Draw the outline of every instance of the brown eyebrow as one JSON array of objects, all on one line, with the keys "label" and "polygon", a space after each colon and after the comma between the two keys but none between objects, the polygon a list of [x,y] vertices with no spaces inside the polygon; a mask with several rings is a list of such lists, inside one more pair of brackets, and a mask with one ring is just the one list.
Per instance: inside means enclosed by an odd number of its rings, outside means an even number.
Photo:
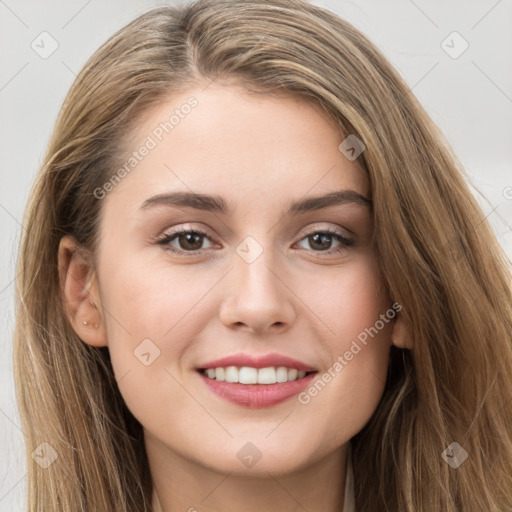
[{"label": "brown eyebrow", "polygon": [[[217,195],[211,195],[193,192],[171,192],[162,194],[156,195],[144,201],[140,209],[145,210],[157,206],[174,206],[191,208],[226,215],[232,215],[235,209],[227,203],[225,199]],[[337,190],[321,196],[310,197],[292,202],[285,215],[294,215],[322,209],[330,206],[348,204],[358,204],[366,206],[371,206],[371,200],[358,193],[353,190]]]},{"label": "brown eyebrow", "polygon": [[353,190],[337,190],[321,196],[315,196],[293,202],[288,210],[287,215],[293,215],[321,209],[331,206],[347,204],[359,204],[365,206],[371,206],[371,200]]}]

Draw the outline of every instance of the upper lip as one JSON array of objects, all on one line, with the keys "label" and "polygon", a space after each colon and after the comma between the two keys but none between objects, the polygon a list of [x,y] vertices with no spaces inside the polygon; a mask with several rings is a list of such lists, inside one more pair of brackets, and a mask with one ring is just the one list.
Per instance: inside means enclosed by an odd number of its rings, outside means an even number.
[{"label": "upper lip", "polygon": [[242,353],[239,353],[212,361],[206,363],[197,368],[200,369],[205,369],[230,366],[262,368],[271,367],[284,367],[307,371],[316,371],[314,368],[300,361],[284,355],[276,353],[272,353],[257,357]]}]

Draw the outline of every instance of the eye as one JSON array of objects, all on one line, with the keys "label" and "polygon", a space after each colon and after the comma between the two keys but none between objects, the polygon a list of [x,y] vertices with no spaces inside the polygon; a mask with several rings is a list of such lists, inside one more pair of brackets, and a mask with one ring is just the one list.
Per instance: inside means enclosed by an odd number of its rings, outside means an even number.
[{"label": "eye", "polygon": [[[171,252],[183,255],[187,253],[194,254],[214,245],[212,243],[206,247],[202,246],[205,240],[212,240],[207,233],[197,228],[192,229],[178,228],[156,239],[156,243],[163,246]],[[317,230],[311,232],[300,240],[300,242],[306,241],[309,246],[309,250],[324,255],[336,254],[346,250],[347,247],[354,245],[354,241],[348,238],[342,233],[336,230],[329,228]],[[338,246],[332,249],[333,242],[337,242]]]},{"label": "eye", "polygon": [[[354,240],[348,239],[342,232],[328,228],[325,229],[313,231],[300,241],[306,241],[312,250],[323,254],[335,254],[344,251],[348,247],[354,245]],[[331,248],[334,241],[339,243],[338,247],[334,249]]]},{"label": "eye", "polygon": [[[194,252],[203,249],[202,245],[205,238],[208,239],[208,235],[204,231],[197,229],[189,229],[179,228],[169,233],[164,234],[156,243],[160,245],[164,245],[170,251],[176,253]],[[171,245],[174,241],[178,246],[178,247]]]}]

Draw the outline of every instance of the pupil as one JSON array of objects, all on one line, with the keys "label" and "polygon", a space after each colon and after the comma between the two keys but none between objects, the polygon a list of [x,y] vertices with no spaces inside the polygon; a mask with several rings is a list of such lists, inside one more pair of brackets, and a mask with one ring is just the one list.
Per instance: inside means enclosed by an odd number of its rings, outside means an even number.
[{"label": "pupil", "polygon": [[314,243],[318,243],[319,239],[322,238],[326,239],[329,241],[323,243],[323,245],[320,241],[321,248],[326,249],[328,249],[330,245],[330,235],[318,233],[311,237],[314,241]]},{"label": "pupil", "polygon": [[[201,235],[200,235],[196,233],[189,233],[181,236],[184,237],[186,241],[185,245],[187,245],[188,243],[189,248],[194,249],[192,250],[197,249],[201,247]],[[194,245],[194,237],[197,237],[196,243]]]}]

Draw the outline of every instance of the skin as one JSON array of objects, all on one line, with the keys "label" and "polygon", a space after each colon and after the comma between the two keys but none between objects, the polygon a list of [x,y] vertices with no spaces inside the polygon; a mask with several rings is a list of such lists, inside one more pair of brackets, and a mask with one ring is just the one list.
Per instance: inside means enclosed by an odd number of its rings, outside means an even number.
[{"label": "skin", "polygon": [[[192,95],[199,103],[103,200],[99,248],[93,265],[77,250],[73,237],[63,237],[59,250],[59,263],[69,319],[81,339],[92,346],[108,346],[119,388],[129,409],[144,427],[146,449],[160,505],[165,512],[196,510],[203,512],[320,510],[331,512],[342,510],[348,442],[370,419],[383,392],[392,338],[397,346],[406,346],[407,335],[400,317],[388,323],[308,404],[301,404],[295,396],[278,405],[254,410],[230,403],[209,391],[195,369],[208,361],[241,352],[258,356],[274,351],[301,360],[324,374],[360,334],[394,303],[384,290],[377,264],[378,257],[370,242],[373,226],[371,207],[354,203],[333,206],[304,214],[282,215],[291,201],[347,188],[369,198],[368,182],[357,161],[350,162],[337,148],[345,137],[320,108],[294,96],[252,95],[236,84],[212,84],[174,95],[145,114],[129,142],[130,152],[140,147],[155,128]],[[222,196],[235,210],[232,216],[180,207],[160,206],[143,210],[139,207],[151,196],[172,191],[200,192]],[[177,237],[167,245],[183,253],[173,254],[154,240],[177,227],[205,230],[209,235],[193,242],[201,248],[192,255],[186,239]],[[133,355],[143,339],[150,339],[161,353],[147,366]],[[264,252],[249,264],[235,249],[250,235]],[[251,468],[241,463],[236,453],[250,441],[262,455]],[[311,236],[329,227],[355,242],[348,247],[334,237],[315,243]]]}]

